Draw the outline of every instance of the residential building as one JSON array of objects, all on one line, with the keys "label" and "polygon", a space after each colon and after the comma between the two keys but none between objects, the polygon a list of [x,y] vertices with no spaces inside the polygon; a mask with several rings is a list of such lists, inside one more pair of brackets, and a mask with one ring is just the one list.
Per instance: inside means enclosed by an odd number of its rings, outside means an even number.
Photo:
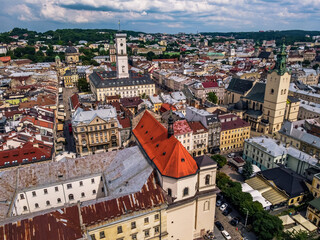
[{"label": "residential building", "polygon": [[160,109],[163,102],[162,101],[159,95],[153,94],[155,95],[150,95],[149,97],[151,104],[152,102],[153,107],[153,111],[155,112],[159,112]]},{"label": "residential building", "polygon": [[306,217],[314,224],[319,227],[320,225],[320,198],[316,198],[310,202],[309,203],[307,210]]},{"label": "residential building", "polygon": [[88,111],[78,108],[75,112],[72,119],[72,127],[75,140],[76,144],[76,151],[80,156],[89,155],[96,153],[115,150],[121,146],[121,141],[120,134],[119,130],[120,126],[115,108],[110,106],[109,108]]},{"label": "residential building", "polygon": [[284,206],[291,206],[298,205],[302,202],[308,191],[307,185],[305,183],[305,178],[304,178],[293,171],[287,168],[281,167],[270,169],[259,172],[256,176],[250,179],[246,180],[246,183],[252,187],[253,189],[258,190],[265,199],[272,204],[271,209],[273,209]]},{"label": "residential building", "polygon": [[[180,121],[175,121],[173,125],[174,133],[174,135],[180,142],[189,153],[191,153],[193,149],[193,132],[190,127],[187,121],[185,120],[178,120]],[[168,123],[169,125],[169,122]]]},{"label": "residential building", "polygon": [[220,140],[220,153],[222,154],[226,154],[232,152],[238,152],[243,150],[244,142],[244,141],[250,137],[250,124],[245,121],[241,119],[237,116],[233,114],[226,114],[222,115],[219,115],[218,117],[220,121],[221,125]]},{"label": "residential building", "polygon": [[63,73],[62,77],[64,84],[64,86],[67,88],[72,88],[77,86],[78,84],[79,76],[76,71],[76,69],[68,69],[70,70],[66,70],[64,74]]},{"label": "residential building", "polygon": [[69,65],[74,65],[78,63],[79,63],[79,58],[80,54],[77,48],[74,47],[70,45],[70,46],[66,48],[65,53],[65,61],[68,65],[71,64]]},{"label": "residential building", "polygon": [[317,164],[319,160],[293,147],[289,146],[289,144],[285,145],[279,141],[274,139],[262,136],[263,137],[256,137],[245,140],[243,155],[243,159],[251,162],[256,165],[261,169],[264,170],[278,167],[280,165],[284,165],[299,174],[306,177],[306,170],[312,167],[319,168]]},{"label": "residential building", "polygon": [[313,176],[311,187],[310,190],[312,194],[314,197],[315,198],[319,198],[320,196],[320,173],[318,173]]},{"label": "residential building", "polygon": [[220,140],[221,124],[218,119],[218,118],[217,114],[213,114],[201,109],[201,110],[194,107],[187,107],[186,110],[186,120],[190,122],[197,121],[201,122],[204,127],[208,130],[208,152],[212,153],[215,152],[219,151]]},{"label": "residential building", "polygon": [[202,122],[188,122],[189,125],[192,131],[192,142],[193,147],[192,149],[192,153],[191,153],[193,157],[197,156],[201,156],[206,154],[208,150],[208,130],[200,123]]}]

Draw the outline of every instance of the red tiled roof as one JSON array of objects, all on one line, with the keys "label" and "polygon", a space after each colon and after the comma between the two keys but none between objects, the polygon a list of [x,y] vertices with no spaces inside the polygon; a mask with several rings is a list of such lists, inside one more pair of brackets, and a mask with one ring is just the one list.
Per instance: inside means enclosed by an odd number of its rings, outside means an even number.
[{"label": "red tiled roof", "polygon": [[130,97],[128,98],[122,98],[121,97],[120,102],[122,105],[123,106],[128,108],[132,107],[136,107],[142,103],[143,103],[143,100],[139,97]]},{"label": "red tiled roof", "polygon": [[52,148],[48,146],[39,144],[39,147],[34,147],[32,142],[27,142],[20,148],[5,150],[0,151],[0,166],[5,166],[5,162],[9,162],[11,165],[13,161],[17,161],[17,163],[21,164],[23,159],[24,159],[28,158],[28,162],[38,161],[41,160],[46,159],[50,159],[51,157],[51,150]]},{"label": "red tiled roof", "polygon": [[73,207],[63,208],[60,210],[33,217],[26,216],[25,219],[19,220],[0,226],[0,240],[8,239],[23,240],[28,240],[41,239],[52,240],[63,239],[74,240],[82,238],[82,233],[80,223],[79,212],[77,206],[71,206]]},{"label": "red tiled roof", "polygon": [[209,88],[218,87],[218,83],[216,82],[203,82],[202,84],[204,88]]},{"label": "red tiled roof", "polygon": [[130,128],[131,126],[131,122],[129,118],[128,117],[126,118],[122,118],[118,117],[118,120],[122,127],[125,128]]},{"label": "red tiled roof", "polygon": [[207,128],[204,127],[201,122],[188,122],[191,129],[192,129],[193,133],[197,133],[199,131],[203,132],[207,132],[208,131]]},{"label": "red tiled roof", "polygon": [[128,213],[152,208],[160,205],[166,202],[165,197],[161,188],[155,181],[154,172],[149,177],[146,184],[143,185],[142,189],[138,192],[132,194],[117,198],[87,206],[81,207],[81,213],[83,220],[84,225],[87,226],[93,225],[101,221],[105,221],[119,217]]},{"label": "red tiled roof", "polygon": [[24,116],[21,120],[22,123],[26,121],[27,121],[31,122],[34,126],[39,127],[41,127],[53,129],[54,126],[53,123],[40,120],[36,120],[34,117],[30,116]]},{"label": "red tiled roof", "polygon": [[162,61],[171,62],[176,62],[179,60],[177,58],[173,58],[171,59],[153,59],[152,62],[164,62]]},{"label": "red tiled roof", "polygon": [[[218,116],[219,119],[221,123],[221,131],[229,130],[234,129],[246,127],[248,127],[251,125],[237,116],[233,114],[225,114],[227,115],[222,115]],[[235,118],[236,116],[236,120],[231,120],[233,119],[231,118]],[[231,119],[230,121],[227,121],[228,118]],[[223,118],[226,121],[224,122],[223,123]]]},{"label": "red tiled roof", "polygon": [[11,57],[9,56],[3,56],[5,57],[0,57],[0,61],[5,63],[10,61],[11,59]]},{"label": "red tiled roof", "polygon": [[171,110],[176,111],[177,109],[173,106],[172,105],[167,103],[163,103],[161,106],[160,111],[161,112],[163,113],[169,110]]},{"label": "red tiled roof", "polygon": [[174,134],[175,136],[178,135],[183,135],[187,133],[191,133],[192,131],[187,121],[185,120],[178,120],[180,121],[175,121],[173,126],[174,130]]},{"label": "red tiled roof", "polygon": [[178,140],[172,135],[169,139],[167,136],[167,129],[163,126],[147,111],[145,112],[135,129],[134,128],[133,132],[135,136],[148,156],[154,163],[162,175],[175,178],[181,178],[186,176],[191,175],[196,173],[198,169],[196,162],[191,156],[188,152]]},{"label": "red tiled roof", "polygon": [[78,94],[75,93],[75,94],[70,97],[71,102],[73,109],[78,110],[76,109],[80,106],[80,102],[79,99]]}]

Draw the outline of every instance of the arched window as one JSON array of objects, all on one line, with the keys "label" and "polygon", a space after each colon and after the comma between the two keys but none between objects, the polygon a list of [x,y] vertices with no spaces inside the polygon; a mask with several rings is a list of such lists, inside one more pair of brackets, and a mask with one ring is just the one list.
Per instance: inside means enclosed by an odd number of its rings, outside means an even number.
[{"label": "arched window", "polygon": [[23,206],[23,210],[26,211],[27,211],[27,206]]},{"label": "arched window", "polygon": [[39,208],[39,204],[37,203],[35,203],[35,208]]},{"label": "arched window", "polygon": [[57,201],[57,203],[61,203],[61,198],[58,198]]},{"label": "arched window", "polygon": [[284,94],[286,94],[286,89],[284,89]]},{"label": "arched window", "polygon": [[50,201],[46,201],[46,205],[49,206],[50,205]]},{"label": "arched window", "polygon": [[281,91],[281,95],[283,95],[283,88]]},{"label": "arched window", "polygon": [[270,93],[273,94],[274,94],[274,89],[271,89]]},{"label": "arched window", "polygon": [[187,187],[185,188],[184,188],[183,192],[183,196],[185,196],[189,195],[189,188]]},{"label": "arched window", "polygon": [[171,196],[172,196],[172,191],[169,187],[167,190],[168,195]]},{"label": "arched window", "polygon": [[74,200],[74,198],[73,194],[69,194],[69,197],[68,195],[69,200]]},{"label": "arched window", "polygon": [[206,175],[205,178],[205,185],[209,185],[210,183],[210,175]]},{"label": "arched window", "polygon": [[202,210],[207,211],[210,209],[210,202],[209,201],[205,201],[204,204],[204,209]]}]

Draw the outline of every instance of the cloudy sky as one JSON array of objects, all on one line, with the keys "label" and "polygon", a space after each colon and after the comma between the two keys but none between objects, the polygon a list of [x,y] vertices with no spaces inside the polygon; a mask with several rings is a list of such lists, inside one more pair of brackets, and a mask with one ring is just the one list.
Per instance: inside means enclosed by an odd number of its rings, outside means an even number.
[{"label": "cloudy sky", "polygon": [[224,32],[233,31],[284,30],[291,29],[320,30],[320,0],[204,0],[87,0],[1,0],[0,17],[0,32],[7,31],[15,27],[21,27],[39,31],[53,30],[59,28],[117,28],[119,19],[121,19],[121,29],[151,32],[163,32],[172,33],[181,32],[220,31]]}]

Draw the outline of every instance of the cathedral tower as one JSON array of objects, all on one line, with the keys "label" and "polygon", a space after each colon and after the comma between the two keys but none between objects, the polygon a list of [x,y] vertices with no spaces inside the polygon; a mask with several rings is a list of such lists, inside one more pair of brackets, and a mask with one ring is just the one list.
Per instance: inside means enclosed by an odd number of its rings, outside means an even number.
[{"label": "cathedral tower", "polygon": [[116,36],[116,49],[117,67],[117,77],[120,78],[128,78],[129,76],[128,65],[128,61],[126,43],[126,39],[127,35],[124,33],[117,33]]},{"label": "cathedral tower", "polygon": [[277,56],[277,60],[274,68],[271,73],[269,73],[267,77],[267,81],[265,91],[263,110],[263,116],[264,122],[268,123],[268,129],[266,129],[266,132],[273,133],[278,132],[280,129],[284,119],[285,111],[289,88],[291,76],[286,67],[286,49],[285,45],[282,45],[280,53]]}]

